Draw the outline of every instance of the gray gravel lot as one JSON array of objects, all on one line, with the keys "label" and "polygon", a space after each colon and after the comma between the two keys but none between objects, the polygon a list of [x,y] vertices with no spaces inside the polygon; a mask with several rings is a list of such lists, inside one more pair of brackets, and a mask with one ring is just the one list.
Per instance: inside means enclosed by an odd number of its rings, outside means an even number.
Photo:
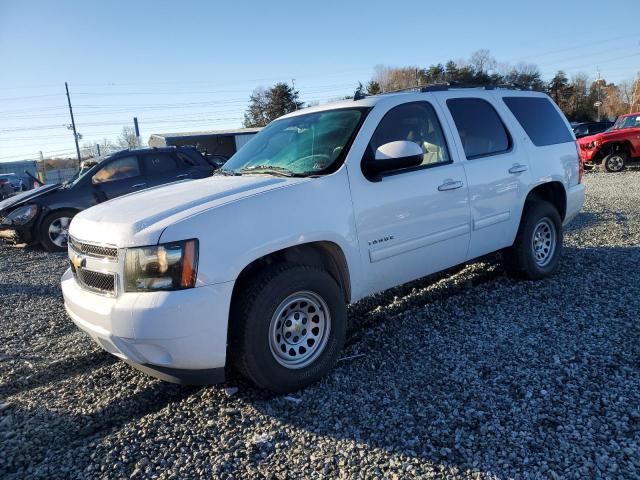
[{"label": "gray gravel lot", "polygon": [[495,259],[491,258],[366,299],[350,308],[350,332],[344,361],[322,382],[290,397],[265,395],[232,374],[226,385],[205,388],[181,387],[154,380],[105,354],[66,319],[58,282],[66,264],[66,256],[0,246],[0,478],[256,478],[388,477],[469,478],[639,478],[640,467],[640,170],[616,174],[588,174],[588,200],[583,212],[567,230],[560,272],[544,282],[517,282],[504,277]]}]

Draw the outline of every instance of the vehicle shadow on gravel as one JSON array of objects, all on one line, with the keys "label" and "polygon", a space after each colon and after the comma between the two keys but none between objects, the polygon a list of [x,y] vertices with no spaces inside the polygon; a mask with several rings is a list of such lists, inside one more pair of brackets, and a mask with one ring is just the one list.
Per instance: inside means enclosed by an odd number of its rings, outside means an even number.
[{"label": "vehicle shadow on gravel", "polygon": [[19,478],[36,474],[40,478],[48,478],[50,473],[54,479],[60,472],[60,457],[73,452],[75,467],[81,467],[90,463],[90,455],[97,442],[105,436],[120,430],[124,425],[156,412],[173,403],[179,403],[198,390],[193,387],[183,387],[158,381],[147,387],[113,399],[109,403],[87,415],[74,415],[37,407],[26,408],[19,406],[14,406],[7,411],[2,412],[5,418],[10,418],[10,425],[19,433],[4,439],[3,448],[12,455],[0,464],[0,478],[8,478],[12,474]]},{"label": "vehicle shadow on gravel", "polygon": [[356,331],[350,334],[348,352],[365,355],[340,363],[325,380],[298,393],[300,404],[283,401],[283,397],[267,397],[251,389],[242,389],[241,396],[265,414],[317,436],[366,444],[368,449],[382,449],[390,453],[457,469],[510,477],[527,472],[546,477],[569,475],[585,478],[635,470],[640,429],[640,363],[639,288],[621,293],[617,287],[637,265],[629,265],[628,258],[639,258],[639,247],[609,247],[587,248],[565,247],[559,273],[543,282],[514,281],[503,276],[497,265],[484,263],[481,270],[466,271],[459,282],[451,278],[440,287],[431,279],[395,290],[409,299],[410,307],[369,298],[351,309]]},{"label": "vehicle shadow on gravel", "polygon": [[56,383],[117,362],[116,358],[102,351],[96,351],[86,355],[71,357],[45,364],[28,365],[24,365],[28,359],[8,357],[0,362],[0,368],[11,373],[2,376],[6,379],[0,386],[0,398],[4,398],[10,395],[27,392],[39,387]]}]

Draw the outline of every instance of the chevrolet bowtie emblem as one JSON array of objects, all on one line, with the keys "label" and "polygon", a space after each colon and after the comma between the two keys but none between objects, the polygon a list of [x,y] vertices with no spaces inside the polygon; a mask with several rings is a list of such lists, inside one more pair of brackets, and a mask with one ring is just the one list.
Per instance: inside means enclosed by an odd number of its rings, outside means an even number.
[{"label": "chevrolet bowtie emblem", "polygon": [[85,267],[86,263],[86,258],[83,257],[77,254],[73,254],[73,255],[70,260],[72,264],[76,269],[80,268]]}]

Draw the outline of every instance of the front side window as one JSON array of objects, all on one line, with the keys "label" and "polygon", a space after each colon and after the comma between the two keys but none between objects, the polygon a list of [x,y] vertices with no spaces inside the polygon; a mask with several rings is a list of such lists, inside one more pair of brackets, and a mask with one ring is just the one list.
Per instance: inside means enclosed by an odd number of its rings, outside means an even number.
[{"label": "front side window", "polygon": [[352,109],[339,109],[305,114],[274,121],[261,131],[225,163],[222,173],[231,172],[237,174],[263,174],[297,176],[317,175],[330,172],[339,164],[368,109],[354,108]]},{"label": "front side window", "polygon": [[[573,138],[564,120],[550,101],[549,99],[538,97],[504,97],[503,101],[516,118],[535,146],[545,146],[569,142],[573,142]],[[594,125],[584,125],[584,133],[580,131],[580,134],[587,135]]]},{"label": "front side window", "polygon": [[457,98],[447,100],[447,105],[457,128],[467,159],[473,159],[496,154],[509,150],[511,146],[510,136],[500,118],[492,105],[486,101],[478,98]]},{"label": "front side window", "polygon": [[145,170],[148,175],[158,175],[166,173],[173,172],[177,169],[176,163],[174,159],[170,154],[162,153],[157,153],[155,154],[148,154],[143,156],[143,161],[145,166]]},{"label": "front side window", "polygon": [[423,160],[421,166],[426,165],[450,162],[449,152],[441,126],[433,107],[428,102],[414,102],[396,106],[386,113],[373,134],[369,147],[372,155],[381,146],[387,143],[403,140],[415,142],[423,149]]},{"label": "front side window", "polygon": [[138,160],[136,156],[130,156],[117,159],[104,166],[92,177],[92,183],[96,184],[136,177],[140,175]]}]

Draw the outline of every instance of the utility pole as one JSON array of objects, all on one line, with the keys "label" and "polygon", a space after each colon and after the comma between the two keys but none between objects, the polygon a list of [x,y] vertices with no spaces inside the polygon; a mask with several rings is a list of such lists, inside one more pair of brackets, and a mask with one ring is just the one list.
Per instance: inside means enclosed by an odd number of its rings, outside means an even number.
[{"label": "utility pole", "polygon": [[72,107],[69,92],[68,85],[66,81],[65,84],[66,92],[71,119],[73,132],[79,165],[81,161],[81,156],[78,141],[78,135],[76,129]]},{"label": "utility pole", "polygon": [[597,71],[597,94],[598,96],[596,104],[597,106],[597,120],[599,123],[601,119],[600,112],[600,108],[602,104],[601,99],[601,78],[599,68]]},{"label": "utility pole", "polygon": [[96,144],[98,158],[99,157],[101,156],[100,148],[100,145],[98,144]]},{"label": "utility pole", "polygon": [[134,129],[137,141],[137,147],[139,148],[141,146],[139,129],[137,116],[133,118],[134,124]]},{"label": "utility pole", "polygon": [[[292,81],[292,93],[295,97],[295,78],[292,78],[291,83]],[[296,111],[298,109],[297,104],[297,100],[294,100],[294,105]]]}]

